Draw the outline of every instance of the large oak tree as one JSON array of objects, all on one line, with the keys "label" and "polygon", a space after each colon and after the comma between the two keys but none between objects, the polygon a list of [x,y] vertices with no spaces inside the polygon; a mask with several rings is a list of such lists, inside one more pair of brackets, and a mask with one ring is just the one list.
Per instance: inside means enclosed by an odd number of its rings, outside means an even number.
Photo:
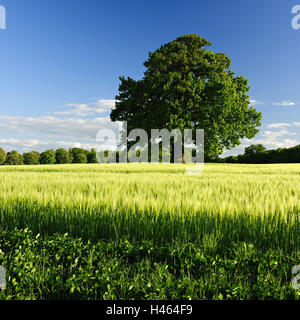
[{"label": "large oak tree", "polygon": [[131,78],[120,77],[119,93],[116,97],[117,103],[110,116],[112,121],[128,121],[128,130],[136,128],[145,129],[150,137],[151,129],[159,129],[166,128],[170,130],[175,129],[205,129],[205,155],[209,157],[221,154],[225,150],[240,144],[241,139],[246,137],[252,139],[258,132],[262,115],[251,105],[248,94],[249,90],[248,81],[242,76],[237,76],[230,70],[231,60],[223,53],[215,53],[207,48],[212,44],[197,34],[190,34],[179,37],[175,40],[162,46],[154,52],[149,54],[148,60],[144,64],[146,70],[141,80],[135,80]]}]

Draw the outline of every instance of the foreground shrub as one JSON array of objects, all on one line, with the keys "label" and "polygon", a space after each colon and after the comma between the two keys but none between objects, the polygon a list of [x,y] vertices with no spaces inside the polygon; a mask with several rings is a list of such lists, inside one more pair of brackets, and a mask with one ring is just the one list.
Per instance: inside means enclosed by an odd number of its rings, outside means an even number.
[{"label": "foreground shrub", "polygon": [[122,240],[111,242],[101,241],[94,243],[58,234],[48,237],[43,237],[26,230],[2,231],[0,235],[0,262],[7,270],[7,289],[0,292],[0,299],[219,299],[299,299],[299,293],[291,287],[291,270],[294,265],[300,262],[300,253],[295,253],[293,257],[288,257],[280,251],[274,250],[261,251],[249,243],[232,244],[227,250],[219,251],[210,245],[209,241],[200,246],[196,246],[192,244],[180,245],[175,243],[167,246],[155,246],[152,242],[146,241],[138,243]]}]

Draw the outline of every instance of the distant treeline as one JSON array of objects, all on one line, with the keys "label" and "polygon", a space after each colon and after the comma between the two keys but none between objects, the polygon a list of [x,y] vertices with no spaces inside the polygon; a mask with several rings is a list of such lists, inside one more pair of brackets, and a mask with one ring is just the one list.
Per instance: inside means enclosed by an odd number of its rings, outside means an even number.
[{"label": "distant treeline", "polygon": [[229,156],[225,158],[220,158],[210,159],[209,162],[232,163],[242,163],[257,164],[280,163],[300,163],[300,145],[294,147],[288,148],[280,148],[272,150],[268,150],[261,144],[253,144],[246,148],[244,153],[237,156]]},{"label": "distant treeline", "polygon": [[[80,148],[71,148],[68,150],[62,148],[55,150],[51,149],[40,153],[37,151],[33,151],[21,154],[15,150],[6,153],[1,147],[0,150],[0,165],[21,165],[23,164],[28,165],[49,164],[90,163],[98,163],[97,158],[97,154],[95,149],[88,150]],[[267,150],[262,144],[253,144],[246,148],[244,153],[236,156],[230,156],[223,158],[216,157],[214,158],[205,159],[205,162],[226,163],[243,163],[256,164],[279,163],[300,163],[300,145],[290,148],[279,148],[275,150]],[[107,150],[104,154],[105,157],[110,155]]]},{"label": "distant treeline", "polygon": [[27,165],[50,164],[57,164],[80,163],[97,163],[96,151],[95,149],[87,150],[79,148],[71,148],[68,150],[62,148],[55,150],[47,150],[41,153],[37,151],[33,151],[21,154],[18,151],[14,150],[6,153],[1,147],[0,149],[0,165],[21,165],[23,164]]}]

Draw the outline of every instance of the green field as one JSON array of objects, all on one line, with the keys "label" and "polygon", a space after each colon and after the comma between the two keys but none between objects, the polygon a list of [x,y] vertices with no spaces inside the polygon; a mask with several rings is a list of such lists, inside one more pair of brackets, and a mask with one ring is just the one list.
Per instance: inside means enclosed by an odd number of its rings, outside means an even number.
[{"label": "green field", "polygon": [[0,292],[0,299],[234,299],[299,299],[299,292],[291,288],[292,266],[300,264],[300,164],[264,165],[206,164],[202,175],[189,176],[185,174],[186,165],[162,164],[118,164],[90,165],[17,166],[4,166],[0,168],[1,191],[0,196],[0,264],[7,268],[7,289]]}]

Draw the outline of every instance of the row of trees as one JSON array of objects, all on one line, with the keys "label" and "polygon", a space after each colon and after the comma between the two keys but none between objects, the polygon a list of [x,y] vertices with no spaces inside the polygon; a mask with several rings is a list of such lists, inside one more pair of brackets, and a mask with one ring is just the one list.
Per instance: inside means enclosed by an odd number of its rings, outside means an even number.
[{"label": "row of trees", "polygon": [[223,159],[217,159],[217,162],[234,163],[251,163],[255,164],[274,163],[300,163],[300,145],[294,147],[288,148],[280,148],[273,150],[267,150],[263,145],[259,144],[254,145],[245,148],[245,153],[237,156],[230,156]]},{"label": "row of trees", "polygon": [[[55,151],[53,149],[44,151],[45,152],[40,153],[36,151],[20,154],[18,151],[14,150],[7,153],[0,147],[0,165],[19,165],[23,164],[27,165],[50,164],[87,163],[97,163],[97,155],[95,149],[88,150],[79,148],[71,148],[67,151],[66,149],[62,148]],[[205,162],[234,163],[251,163],[255,164],[274,163],[300,163],[300,145],[290,148],[279,148],[275,150],[268,150],[261,144],[253,144],[246,148],[245,149],[245,153],[237,156],[229,156],[225,158],[211,158],[205,157]],[[105,156],[107,157],[109,153],[105,152]]]},{"label": "row of trees", "polygon": [[44,151],[45,152],[40,153],[37,151],[33,151],[26,153],[20,154],[18,151],[14,150],[6,153],[1,147],[0,150],[0,165],[19,165],[23,164],[27,165],[50,164],[57,164],[80,163],[97,163],[96,150],[91,148],[91,151],[79,148],[70,148],[67,152],[67,150],[63,148],[57,149],[55,152],[53,149]]}]

